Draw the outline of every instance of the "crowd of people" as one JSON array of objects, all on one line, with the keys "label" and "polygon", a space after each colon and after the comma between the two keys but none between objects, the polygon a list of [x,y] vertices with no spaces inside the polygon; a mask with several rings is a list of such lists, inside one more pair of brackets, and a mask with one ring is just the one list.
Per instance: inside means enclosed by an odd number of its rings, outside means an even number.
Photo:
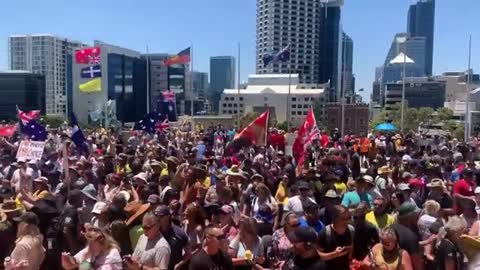
[{"label": "crowd of people", "polygon": [[305,162],[298,165],[291,155],[291,146],[283,133],[273,129],[269,131],[269,144],[236,148],[228,147],[236,131],[218,125],[194,132],[175,128],[163,134],[150,134],[134,131],[125,139],[106,130],[94,130],[86,133],[88,150],[77,147],[70,141],[68,131],[50,130],[41,161],[16,158],[20,137],[0,138],[0,201],[0,269],[160,270],[301,269],[354,269],[411,270],[435,269],[446,270],[480,269],[480,157],[476,139],[466,144],[450,138],[432,137],[427,144],[420,134],[396,134],[374,133],[364,136],[329,134],[325,131],[305,149]]}]

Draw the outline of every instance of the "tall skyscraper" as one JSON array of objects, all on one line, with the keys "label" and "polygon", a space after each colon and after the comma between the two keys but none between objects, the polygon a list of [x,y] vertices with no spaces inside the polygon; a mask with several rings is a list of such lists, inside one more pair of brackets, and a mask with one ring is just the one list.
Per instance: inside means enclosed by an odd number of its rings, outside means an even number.
[{"label": "tall skyscraper", "polygon": [[425,37],[426,39],[425,67],[425,71],[426,75],[431,76],[432,74],[433,57],[434,43],[434,36],[435,14],[435,0],[419,0],[416,4],[411,5],[408,12],[408,21],[407,30],[409,34],[413,37]]},{"label": "tall skyscraper", "polygon": [[407,63],[405,69],[405,77],[419,77],[426,76],[425,69],[426,37],[412,37],[407,33],[397,33],[394,38],[385,60],[381,74],[381,96],[380,100],[381,104],[384,104],[385,98],[385,88],[387,83],[395,83],[400,80],[402,80],[403,74],[403,63],[389,63],[402,52],[409,58],[415,62],[413,63]]},{"label": "tall skyscraper", "polygon": [[235,64],[235,58],[231,56],[216,56],[210,58],[210,92],[208,96],[213,108],[213,111],[218,112],[218,108],[221,95],[224,89],[231,89],[235,88],[235,77],[236,73]]},{"label": "tall skyscraper", "polygon": [[9,49],[10,69],[15,70],[25,70],[40,74],[45,75],[46,91],[46,106],[45,113],[65,116],[67,104],[67,82],[70,78],[67,78],[67,58],[75,49],[88,46],[80,42],[66,39],[47,34],[39,34],[37,35],[14,35],[9,37]]},{"label": "tall skyscraper", "polygon": [[354,90],[353,62],[353,46],[354,48],[353,40],[343,31],[342,40],[342,67],[341,86],[340,91],[340,95],[344,94],[344,96],[353,96],[355,91]]},{"label": "tall skyscraper", "polygon": [[[337,89],[341,88],[340,77],[342,66],[341,53],[342,47],[341,8],[344,0],[313,0],[293,1],[257,0],[257,21],[256,70],[257,74],[274,73],[288,73],[299,74],[300,83],[318,84],[330,81],[331,89],[330,98],[335,101],[338,94]],[[264,54],[271,54],[278,51],[290,44],[290,61],[286,63],[274,63],[265,67],[263,63]]]}]

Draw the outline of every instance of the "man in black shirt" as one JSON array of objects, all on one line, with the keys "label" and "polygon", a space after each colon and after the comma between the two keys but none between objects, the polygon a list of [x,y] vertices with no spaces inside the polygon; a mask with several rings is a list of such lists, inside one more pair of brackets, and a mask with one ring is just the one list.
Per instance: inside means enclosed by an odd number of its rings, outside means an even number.
[{"label": "man in black shirt", "polygon": [[305,270],[319,270],[326,269],[325,264],[321,259],[317,252],[315,247],[317,238],[317,234],[315,230],[311,227],[297,227],[294,231],[290,232],[287,236],[293,245],[294,256],[283,264],[282,270],[294,270],[298,269]]},{"label": "man in black shirt", "polygon": [[216,270],[233,270],[233,265],[232,260],[225,251],[220,248],[224,245],[221,243],[227,239],[222,229],[210,226],[205,229],[205,236],[202,249],[201,249],[192,256],[188,266],[188,270],[203,270],[207,269]]},{"label": "man in black shirt", "polygon": [[366,205],[363,201],[355,210],[353,214],[355,233],[353,243],[353,252],[352,257],[358,261],[362,261],[367,255],[369,251],[375,244],[379,242],[379,236],[378,231],[375,226],[374,226],[365,220],[365,216],[368,210]]},{"label": "man in black shirt", "polygon": [[349,254],[351,253],[354,236],[354,227],[348,224],[351,219],[351,216],[347,208],[341,205],[336,205],[332,207],[333,223],[325,227],[320,233],[318,238],[319,252],[320,258],[326,262],[327,269],[344,270],[350,270],[350,258]]},{"label": "man in black shirt", "polygon": [[413,269],[417,270],[424,270],[423,252],[421,249],[419,244],[420,238],[417,232],[418,232],[417,222],[418,218],[419,210],[413,203],[409,202],[405,202],[399,207],[397,223],[391,226],[395,229],[398,236],[398,240],[400,248],[406,250],[409,254],[411,258]]},{"label": "man in black shirt", "polygon": [[433,178],[429,184],[427,184],[427,186],[430,190],[430,191],[427,197],[427,200],[434,200],[438,202],[443,210],[443,211],[448,213],[450,212],[454,212],[452,211],[453,205],[453,200],[451,196],[447,193],[444,192],[444,188],[445,188],[444,184],[442,180],[438,178]]},{"label": "man in black shirt", "polygon": [[176,264],[182,260],[182,251],[184,250],[187,257],[190,255],[191,250],[185,250],[186,246],[188,242],[188,238],[185,232],[181,228],[176,225],[172,224],[170,211],[168,207],[164,205],[160,205],[155,209],[154,214],[160,218],[160,230],[163,236],[166,240],[170,246],[171,251],[169,264],[168,269],[173,270]]}]

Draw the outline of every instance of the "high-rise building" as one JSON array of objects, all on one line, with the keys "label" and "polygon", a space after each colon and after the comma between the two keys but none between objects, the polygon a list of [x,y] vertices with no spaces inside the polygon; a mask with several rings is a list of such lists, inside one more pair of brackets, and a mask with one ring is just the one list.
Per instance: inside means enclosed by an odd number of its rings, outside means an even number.
[{"label": "high-rise building", "polygon": [[[329,98],[331,102],[335,102],[340,101],[342,90],[342,66],[343,48],[343,32],[341,24],[341,7],[343,4],[343,0],[336,0],[332,1],[328,0],[322,0],[322,5],[320,6],[319,15],[320,32],[319,37],[319,69],[318,67],[319,74],[317,83],[330,82],[330,88]],[[353,49],[353,42],[352,44],[352,51]]]},{"label": "high-rise building", "polygon": [[413,63],[406,63],[405,70],[405,77],[419,77],[426,76],[425,71],[425,61],[426,37],[412,37],[407,33],[397,33],[394,38],[384,63],[382,72],[381,73],[381,94],[380,103],[384,105],[385,97],[385,88],[387,83],[395,83],[403,79],[403,63],[391,63],[391,61],[402,53],[406,55],[409,59],[413,60]]},{"label": "high-rise building", "polygon": [[407,30],[409,34],[413,37],[425,37],[426,39],[425,67],[425,73],[428,77],[432,75],[433,56],[434,44],[434,35],[435,13],[435,0],[420,0],[415,4],[411,5],[408,12],[408,19]]},{"label": "high-rise building", "polygon": [[208,98],[210,102],[213,106],[213,111],[218,112],[219,110],[218,105],[222,94],[224,89],[231,89],[235,88],[235,58],[231,56],[216,56],[210,58],[210,87],[209,91]]},{"label": "high-rise building", "polygon": [[73,77],[72,84],[72,97],[73,109],[79,122],[88,122],[89,118],[93,112],[103,111],[108,101],[110,100],[114,101],[116,114],[116,118],[122,122],[135,122],[141,119],[147,113],[147,81],[146,60],[142,59],[140,53],[132,50],[109,44],[99,41],[95,41],[94,46],[100,47],[101,53],[100,57],[101,73],[101,91],[87,93],[79,90],[79,85],[89,80],[85,78],[81,78],[81,69],[89,65],[75,63],[73,58],[72,73]]},{"label": "high-rise building", "polygon": [[[444,106],[445,98],[445,89],[446,85],[445,81],[440,81],[425,77],[421,77],[419,78],[407,78],[405,86],[405,99],[409,107],[413,108],[428,107],[436,109]],[[402,91],[403,85],[401,81],[396,83],[389,83],[386,85],[385,106],[388,108],[394,104],[402,102]]]},{"label": "high-rise building", "polygon": [[[335,101],[341,86],[339,78],[341,73],[342,63],[341,57],[342,51],[341,7],[344,0],[315,0],[291,1],[257,0],[257,27],[256,58],[256,74],[280,73],[284,74],[291,73],[299,74],[300,83],[315,84],[330,82],[329,95]],[[290,46],[290,59],[288,63],[274,63],[264,67],[263,58],[266,54],[271,54],[279,51],[288,45]]]},{"label": "high-rise building", "polygon": [[149,91],[150,111],[158,111],[160,105],[161,99],[161,95],[163,91],[169,90],[168,77],[168,67],[162,63],[169,58],[169,55],[165,53],[153,53],[151,54],[142,54],[142,59],[145,59],[147,62],[147,69],[149,77]]},{"label": "high-rise building", "polygon": [[67,109],[67,56],[72,53],[75,49],[88,46],[80,42],[66,39],[47,34],[37,34],[33,35],[13,35],[9,37],[9,49],[10,69],[15,70],[26,70],[40,74],[45,75],[46,89],[45,101],[46,105],[45,110],[46,114],[51,114],[65,116]]},{"label": "high-rise building", "polygon": [[342,54],[343,52],[342,58],[341,87],[339,93],[347,97],[354,97],[354,86],[353,63],[353,40],[343,31],[342,44]]},{"label": "high-rise building", "polygon": [[26,111],[35,110],[40,110],[43,114],[45,111],[45,75],[38,74],[34,74],[28,71],[14,71],[0,72],[0,119],[4,120],[8,119],[12,120],[17,119],[16,105],[18,105],[21,109]]}]

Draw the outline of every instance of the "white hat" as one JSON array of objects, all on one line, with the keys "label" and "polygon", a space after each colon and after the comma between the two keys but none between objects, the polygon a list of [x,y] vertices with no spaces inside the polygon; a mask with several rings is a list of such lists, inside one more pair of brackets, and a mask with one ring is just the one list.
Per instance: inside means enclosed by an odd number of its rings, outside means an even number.
[{"label": "white hat", "polygon": [[102,210],[106,207],[106,203],[104,202],[96,202],[94,206],[91,212],[91,213],[96,214],[101,214]]},{"label": "white hat", "polygon": [[22,162],[25,163],[26,161],[26,159],[22,157],[18,158],[17,161],[18,163]]},{"label": "white hat", "polygon": [[147,174],[145,172],[141,172],[137,174],[134,177],[134,179],[139,179],[146,183],[147,183]]},{"label": "white hat", "polygon": [[476,187],[476,190],[475,188],[474,193],[480,195],[480,187]]}]

